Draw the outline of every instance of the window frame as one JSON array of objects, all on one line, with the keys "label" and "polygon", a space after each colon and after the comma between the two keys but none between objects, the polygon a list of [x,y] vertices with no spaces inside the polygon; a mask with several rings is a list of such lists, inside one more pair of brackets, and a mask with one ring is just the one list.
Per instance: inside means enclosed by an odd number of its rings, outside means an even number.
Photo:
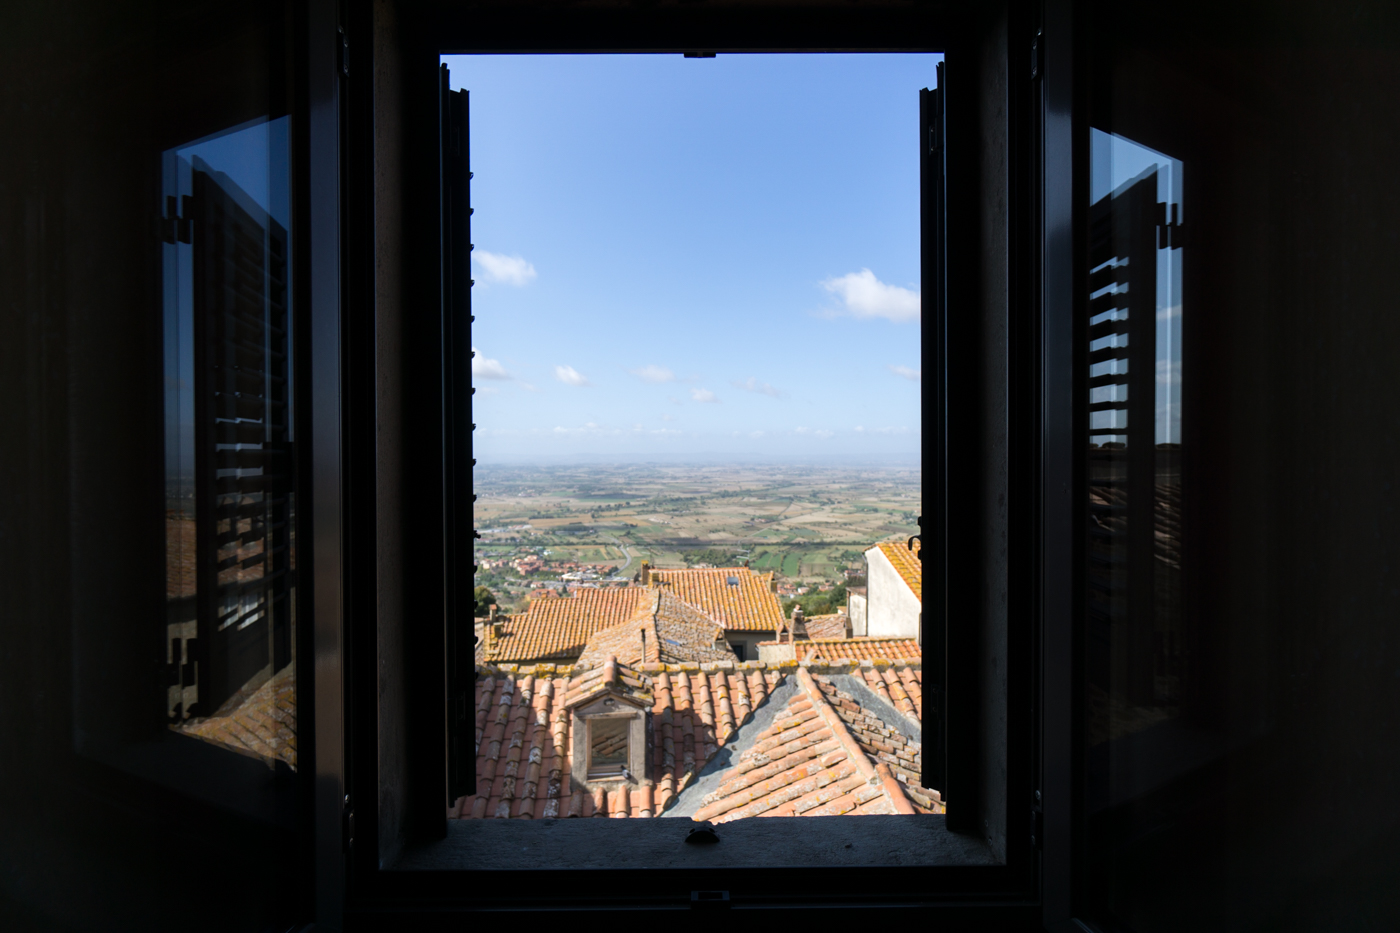
[{"label": "window frame", "polygon": [[[682,8],[645,11],[554,9],[543,19],[526,4],[403,9],[390,16],[366,4],[350,6],[344,20],[347,36],[361,36],[341,101],[345,258],[345,262],[341,378],[346,386],[373,385],[373,268],[380,235],[374,220],[376,115],[386,108],[381,65],[398,68],[394,102],[401,120],[401,293],[403,307],[440,307],[443,264],[437,239],[438,65],[440,54],[471,52],[944,51],[950,63],[950,88],[964,88],[948,102],[948,141],[979,139],[977,77],[971,67],[989,26],[984,12],[879,6],[857,10],[816,6],[796,18],[791,10]],[[368,495],[377,464],[374,399],[347,392],[343,417],[344,605],[357,608],[343,620],[345,810],[340,821],[347,911],[368,917],[413,905],[449,913],[484,905],[462,896],[476,873],[396,872],[380,858],[380,804],[387,799],[379,768],[379,620],[376,613],[374,496]],[[971,900],[993,902],[1022,918],[1039,915],[1038,859],[1032,837],[1031,793],[1038,785],[1033,623],[1010,626],[1006,770],[1006,861],[995,867],[759,869],[648,875],[650,888],[670,891],[665,906],[682,906],[697,884],[781,903],[811,904],[816,890],[831,891],[831,903],[962,908]],[[425,499],[402,520],[403,617],[447,619],[451,612],[443,522],[435,489],[444,485],[443,394],[450,378],[441,321],[403,319],[404,357],[444,362],[403,373],[403,398],[416,401],[402,423],[405,486],[424,481]],[[1009,423],[1012,485],[1027,517],[1039,513],[1037,367],[1031,343],[1039,333],[1029,294],[1017,288],[1036,249],[1029,196],[1034,152],[1029,134],[1017,130],[1031,110],[1030,82],[1013,82],[1006,91],[1005,128],[1009,178],[1007,287],[1013,361],[1031,364],[1013,369]],[[438,839],[446,832],[445,803],[431,788],[445,768],[443,636],[435,625],[403,626],[407,786],[401,788],[409,838]],[[550,882],[571,903],[603,908],[659,902],[626,892],[638,889],[634,873],[568,872]],[[1029,537],[1012,545],[1007,598],[1026,619],[1038,618],[1037,547]],[[956,240],[948,245],[948,306],[977,300],[978,246]],[[1018,74],[1017,48],[1034,33],[1035,7],[1013,2],[1002,9],[1006,68]],[[969,702],[949,722],[949,762],[973,761],[981,727]],[[490,878],[496,906],[537,904],[540,879],[497,872]],[[952,185],[948,194],[948,217],[976,223],[980,204],[970,186]],[[935,494],[930,524],[950,528],[973,517],[951,496],[940,512]],[[934,379],[951,388],[976,375],[951,354]],[[949,174],[977,171],[974,145],[949,149]],[[952,417],[946,424],[948,450],[976,436],[976,426]],[[947,612],[953,618],[980,597],[971,592],[948,595]],[[967,650],[975,632],[949,631],[949,655]],[[322,838],[330,838],[326,804],[318,802]],[[949,555],[948,579],[971,566]],[[950,797],[967,778],[954,768],[949,778]],[[951,695],[970,694],[976,685],[951,682]],[[1012,527],[1032,532],[1035,521],[1017,518]],[[947,341],[959,339],[958,322],[949,321]],[[969,783],[962,792],[974,800],[978,790]],[[317,696],[330,696],[318,679]],[[911,47],[911,34],[927,40]]]}]

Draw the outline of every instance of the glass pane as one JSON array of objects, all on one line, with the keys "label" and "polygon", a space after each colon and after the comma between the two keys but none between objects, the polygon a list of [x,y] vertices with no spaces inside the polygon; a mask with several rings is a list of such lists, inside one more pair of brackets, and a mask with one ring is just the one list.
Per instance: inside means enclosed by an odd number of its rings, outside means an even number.
[{"label": "glass pane", "polygon": [[629,720],[602,719],[590,721],[590,777],[620,774],[627,763]]},{"label": "glass pane", "polygon": [[291,367],[288,118],[256,121],[168,151],[163,155],[164,314],[166,526],[166,713],[172,730],[248,756],[296,768],[295,639],[295,504],[292,463],[294,435]]},{"label": "glass pane", "polygon": [[[758,817],[943,813],[940,791],[921,787],[924,714],[920,555],[908,545],[921,511],[920,89],[936,85],[939,55],[723,55],[702,60],[672,55],[446,56],[453,89],[470,89],[473,387],[478,640],[476,700],[477,794],[456,800],[450,815],[464,819],[633,816],[729,821]],[[645,712],[645,770],[622,781],[594,781],[627,764],[623,722],[592,721],[590,773],[575,774],[578,705],[603,697]]]}]

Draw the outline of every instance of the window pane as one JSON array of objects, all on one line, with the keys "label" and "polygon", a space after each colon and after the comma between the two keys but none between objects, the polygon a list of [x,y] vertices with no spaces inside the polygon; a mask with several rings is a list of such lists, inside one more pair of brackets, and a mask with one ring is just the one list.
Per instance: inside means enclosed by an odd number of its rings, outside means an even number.
[{"label": "window pane", "polygon": [[296,768],[295,645],[295,500],[292,485],[293,420],[289,237],[288,118],[256,121],[167,151],[163,156],[164,312],[166,525],[166,713],[172,730],[248,756]]},{"label": "window pane", "polygon": [[601,719],[590,722],[590,777],[620,773],[627,763],[629,722],[625,720]]},{"label": "window pane", "polygon": [[[920,89],[936,84],[938,55],[508,56],[447,56],[452,88],[470,92],[473,392],[478,642],[475,699],[477,793],[457,799],[449,813],[460,819],[633,816],[729,821],[757,817],[943,813],[940,791],[921,787],[924,723],[938,714],[923,690],[920,553],[908,545],[921,513],[921,406]],[[626,720],[588,719],[578,708],[602,697],[640,710],[645,751],[629,747]],[[580,776],[577,741],[589,742],[589,772]]]}]

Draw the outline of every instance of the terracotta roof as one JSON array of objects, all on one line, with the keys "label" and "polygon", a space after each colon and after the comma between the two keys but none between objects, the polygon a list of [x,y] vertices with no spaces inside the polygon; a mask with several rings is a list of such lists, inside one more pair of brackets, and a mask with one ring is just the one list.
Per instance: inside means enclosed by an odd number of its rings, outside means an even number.
[{"label": "terracotta roof", "polygon": [[[806,667],[797,667],[793,674],[800,688],[790,703],[738,758],[716,789],[707,794],[694,819],[720,823],[752,816],[818,816],[936,812],[938,802],[924,791],[910,790],[909,783],[917,786],[921,761],[919,743],[862,708],[852,693],[841,691],[826,678],[819,681]],[[897,778],[891,764],[899,768],[905,782]]]},{"label": "terracotta roof", "polygon": [[913,550],[908,549],[905,542],[884,542],[877,545],[915,595],[921,602],[921,563],[918,555],[921,545],[916,541]]},{"label": "terracotta roof", "polygon": [[682,601],[662,587],[653,587],[639,600],[636,610],[628,621],[596,633],[590,638],[579,660],[580,664],[602,664],[610,655],[627,664],[736,661],[736,657],[724,637],[724,628],[700,611]]},{"label": "terracotta roof", "polygon": [[847,658],[855,660],[893,660],[921,658],[921,649],[915,639],[854,637],[825,639],[797,640],[794,644],[797,660],[820,659],[835,661]]},{"label": "terracotta roof", "polygon": [[646,589],[637,587],[600,589],[588,588],[576,590],[570,598],[531,599],[527,612],[509,617],[504,621],[503,632],[493,645],[487,640],[477,648],[480,661],[513,662],[578,657],[592,634],[627,620],[636,609]]},{"label": "terracotta roof", "polygon": [[295,679],[292,665],[288,665],[253,690],[241,689],[211,716],[204,718],[193,718],[171,726],[172,730],[272,764],[274,759],[280,759],[295,771],[297,766],[297,729]]},{"label": "terracotta roof", "polygon": [[[449,811],[449,818],[652,817],[702,789],[694,783],[720,748],[738,743],[748,745],[705,798],[694,818],[725,821],[751,815],[941,812],[937,794],[916,788],[920,754],[916,733],[920,697],[918,665],[784,664],[726,663],[629,665],[610,661],[596,668],[504,665],[478,667],[476,688],[477,795],[460,798]],[[606,690],[649,708],[648,773],[611,791],[589,790],[571,780],[571,708],[595,698]],[[744,729],[776,688],[790,678],[796,687],[770,724],[748,742]],[[900,713],[868,709],[871,691]],[[901,725],[884,721],[902,715],[909,721]]]},{"label": "terracotta roof", "polygon": [[[679,598],[722,624],[727,630],[748,631],[777,631],[783,617],[778,597],[770,590],[773,572],[757,573],[745,567],[678,570],[655,569],[651,571],[652,578],[668,584]],[[734,586],[728,583],[731,578],[737,582]]]},{"label": "terracotta roof", "polygon": [[814,639],[845,638],[849,637],[849,617],[844,613],[813,616],[804,619],[803,628],[808,637]]}]

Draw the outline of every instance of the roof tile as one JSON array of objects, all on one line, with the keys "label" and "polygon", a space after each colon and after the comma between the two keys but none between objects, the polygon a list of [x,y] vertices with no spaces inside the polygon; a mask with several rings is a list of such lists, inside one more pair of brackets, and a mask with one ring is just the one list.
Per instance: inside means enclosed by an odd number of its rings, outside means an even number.
[{"label": "roof tile", "polygon": [[[642,670],[612,660],[598,667],[482,666],[477,678],[477,772],[480,795],[459,799],[448,812],[451,818],[656,817],[674,804],[718,751],[744,734],[750,715],[786,677],[795,677],[799,689],[706,796],[694,818],[724,821],[760,815],[828,815],[836,813],[940,812],[939,795],[917,787],[921,760],[919,745],[863,707],[824,671],[856,675],[915,720],[918,667],[867,663],[857,668],[816,662],[767,665],[760,663],[646,664]],[[605,692],[645,705],[651,710],[647,775],[608,791],[575,787],[570,776],[571,708]]]},{"label": "roof tile", "polygon": [[656,569],[651,572],[652,578],[670,586],[677,597],[723,625],[727,630],[748,631],[775,631],[780,627],[783,616],[777,596],[771,590],[773,572],[757,573],[747,567],[675,570]]},{"label": "roof tile", "polygon": [[914,548],[909,548],[905,542],[882,542],[876,546],[889,560],[892,565],[917,598],[921,600],[921,583],[922,579],[920,553],[921,544],[915,539]]}]

